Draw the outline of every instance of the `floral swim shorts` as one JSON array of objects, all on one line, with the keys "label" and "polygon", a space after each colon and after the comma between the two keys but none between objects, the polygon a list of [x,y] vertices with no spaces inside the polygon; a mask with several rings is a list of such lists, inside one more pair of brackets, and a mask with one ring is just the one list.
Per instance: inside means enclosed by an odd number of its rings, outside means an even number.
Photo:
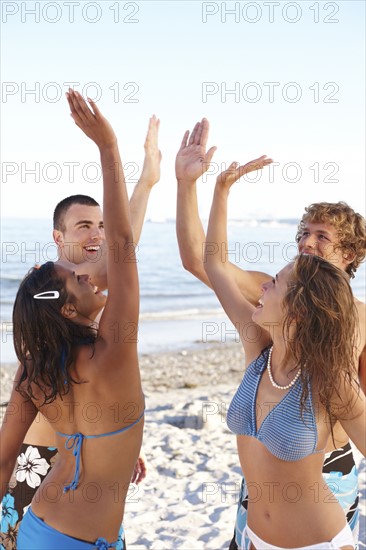
[{"label": "floral swim shorts", "polygon": [[6,493],[2,499],[1,510],[0,550],[16,550],[16,542],[18,530],[23,517],[31,503],[32,499],[38,488],[56,460],[57,451],[56,447],[34,446],[27,444],[23,444],[20,453],[17,458],[17,462]]}]

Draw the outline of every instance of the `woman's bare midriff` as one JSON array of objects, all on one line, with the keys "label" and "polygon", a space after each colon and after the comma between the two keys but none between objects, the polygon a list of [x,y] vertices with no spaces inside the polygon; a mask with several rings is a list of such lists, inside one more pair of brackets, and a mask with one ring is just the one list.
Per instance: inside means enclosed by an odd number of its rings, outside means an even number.
[{"label": "woman's bare midriff", "polygon": [[[253,437],[247,436],[237,436],[237,442],[240,461],[248,491],[248,515],[247,524],[259,538],[280,547],[306,546],[333,539],[345,525],[345,518],[344,513],[336,498],[324,481],[321,472],[324,456],[323,451],[293,462],[280,460],[272,455],[264,445]],[[302,529],[305,524],[312,525],[311,530]],[[291,516],[291,523],[287,520]]]}]

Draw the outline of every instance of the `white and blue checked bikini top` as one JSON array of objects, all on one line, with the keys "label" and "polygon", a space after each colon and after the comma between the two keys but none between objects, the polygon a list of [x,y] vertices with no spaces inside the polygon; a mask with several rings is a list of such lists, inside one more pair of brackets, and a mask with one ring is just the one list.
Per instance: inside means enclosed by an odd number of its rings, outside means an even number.
[{"label": "white and blue checked bikini top", "polygon": [[309,394],[301,416],[300,400],[302,391],[302,385],[300,377],[296,382],[279,402],[271,408],[268,402],[264,415],[270,407],[270,411],[264,419],[258,431],[256,425],[256,411],[260,408],[255,406],[259,383],[267,365],[269,349],[261,353],[261,355],[248,366],[242,381],[230,405],[227,415],[227,424],[230,430],[237,435],[245,435],[254,437],[265,445],[271,454],[284,461],[295,461],[300,460],[314,453],[321,452],[316,450],[318,439],[317,430],[312,400],[311,387],[309,383]]}]

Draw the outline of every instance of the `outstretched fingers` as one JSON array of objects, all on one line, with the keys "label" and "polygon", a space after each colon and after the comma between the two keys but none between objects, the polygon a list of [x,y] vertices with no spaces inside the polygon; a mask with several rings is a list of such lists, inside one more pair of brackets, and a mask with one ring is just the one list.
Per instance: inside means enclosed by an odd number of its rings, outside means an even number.
[{"label": "outstretched fingers", "polygon": [[71,113],[75,121],[78,125],[92,121],[95,116],[89,108],[83,98],[79,93],[74,91],[70,89],[68,95],[67,93],[67,98],[71,109]]},{"label": "outstretched fingers", "polygon": [[75,123],[79,126],[81,125],[82,121],[74,104],[74,97],[70,89],[69,92],[65,94],[71,111],[70,115],[73,119]]},{"label": "outstretched fingers", "polygon": [[259,169],[263,169],[263,167],[272,163],[272,159],[269,159],[264,155],[244,165],[239,165],[239,163],[235,161],[230,164],[227,169],[218,176],[217,181],[222,185],[230,186],[238,180],[244,175]]},{"label": "outstretched fingers", "polygon": [[205,149],[207,144],[209,131],[209,121],[205,118],[203,118],[201,122],[201,126],[200,139],[199,144]]},{"label": "outstretched fingers", "polygon": [[87,105],[84,99],[79,92],[74,92],[74,105],[80,117],[84,119],[85,120],[92,120],[94,117],[93,113]]},{"label": "outstretched fingers", "polygon": [[[97,117],[102,117],[102,115],[98,107],[94,101],[90,98],[88,98],[88,101],[91,107],[92,111],[96,118]],[[87,108],[87,106],[85,103],[85,107]],[[90,109],[87,110],[90,112]]]},{"label": "outstretched fingers", "polygon": [[242,175],[249,173],[256,170],[262,169],[273,162],[273,160],[269,158],[265,155],[262,156],[244,165],[239,167],[240,171],[241,169]]},{"label": "outstretched fingers", "polygon": [[199,122],[197,122],[192,132],[188,142],[188,145],[193,145],[195,142],[196,136],[199,129],[201,123]]},{"label": "outstretched fingers", "polygon": [[160,123],[160,119],[158,119],[154,114],[149,120],[148,132],[147,133],[145,143],[145,148],[153,144],[157,147],[158,141],[158,134]]},{"label": "outstretched fingers", "polygon": [[197,130],[194,137],[194,144],[197,145],[201,146],[202,145],[201,141],[203,129],[203,119],[198,125]]},{"label": "outstretched fingers", "polygon": [[185,132],[181,143],[180,150],[181,150],[187,147],[187,142],[189,134],[189,130],[188,130],[186,131]]},{"label": "outstretched fingers", "polygon": [[100,148],[108,147],[116,145],[117,141],[114,131],[107,119],[102,115],[93,100],[89,100],[90,108],[80,93],[71,90],[66,95],[71,111],[71,115],[78,127]]}]

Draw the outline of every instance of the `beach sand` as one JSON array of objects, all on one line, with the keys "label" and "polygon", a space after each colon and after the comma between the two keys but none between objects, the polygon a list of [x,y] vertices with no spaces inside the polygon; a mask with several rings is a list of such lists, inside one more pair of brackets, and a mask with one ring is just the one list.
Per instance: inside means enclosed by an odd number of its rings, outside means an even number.
[{"label": "beach sand", "polygon": [[[126,505],[125,519],[126,541],[129,550],[152,549],[212,550],[227,549],[233,533],[241,474],[236,449],[235,436],[229,432],[225,422],[226,410],[235,391],[243,376],[243,356],[240,344],[219,344],[203,349],[194,349],[140,356],[140,362],[147,409],[146,414],[143,449],[146,456],[148,469],[147,477],[139,486],[131,485]],[[366,548],[366,464],[357,450],[355,455],[360,468],[361,511],[360,548]],[[16,365],[1,365],[1,401],[8,398]]]}]

